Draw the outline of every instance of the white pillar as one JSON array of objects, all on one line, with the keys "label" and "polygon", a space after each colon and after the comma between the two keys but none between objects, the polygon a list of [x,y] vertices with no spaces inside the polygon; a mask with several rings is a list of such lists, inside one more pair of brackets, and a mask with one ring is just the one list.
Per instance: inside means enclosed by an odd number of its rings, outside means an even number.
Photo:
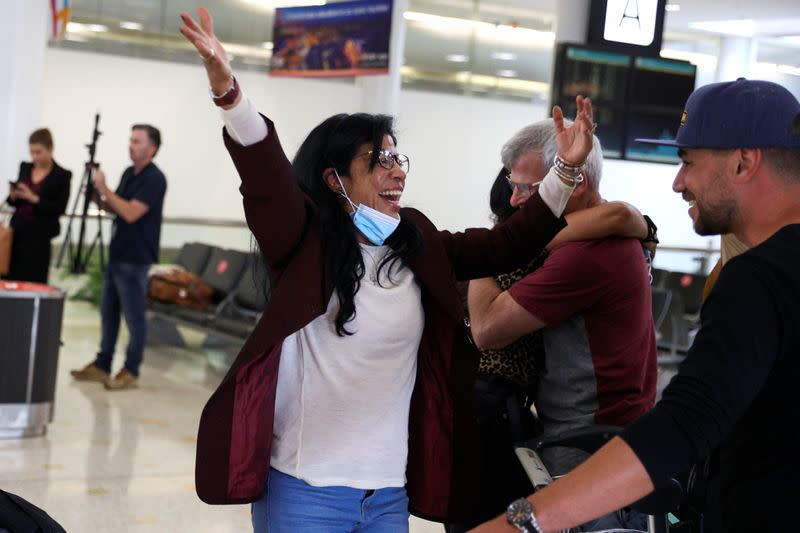
[{"label": "white pillar", "polygon": [[716,81],[732,81],[740,77],[749,77],[757,57],[757,44],[755,39],[747,37],[739,37],[727,36],[721,39],[719,58],[717,66]]},{"label": "white pillar", "polygon": [[591,7],[590,0],[559,0],[556,4],[556,19],[555,38],[556,42],[572,42],[578,44],[585,44],[587,39],[588,25]]},{"label": "white pillar", "polygon": [[27,138],[34,129],[41,127],[42,89],[44,74],[44,61],[49,29],[49,3],[45,0],[0,0],[0,50],[0,70],[3,80],[0,84],[0,203],[8,194],[8,180],[16,180],[20,160],[29,159]]},{"label": "white pillar", "polygon": [[392,25],[390,43],[389,73],[385,75],[373,76],[364,76],[357,79],[357,83],[362,89],[362,105],[360,111],[371,113],[380,113],[392,115],[397,115],[399,108],[399,95],[402,82],[401,71],[404,53],[406,32],[406,26],[404,14],[408,7],[408,0],[393,0]]}]

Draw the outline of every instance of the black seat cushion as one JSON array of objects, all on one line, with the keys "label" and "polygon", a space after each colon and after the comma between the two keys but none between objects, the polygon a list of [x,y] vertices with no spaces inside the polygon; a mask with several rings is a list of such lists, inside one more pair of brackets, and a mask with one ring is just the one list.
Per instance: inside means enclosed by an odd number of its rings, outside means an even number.
[{"label": "black seat cushion", "polygon": [[672,289],[673,293],[679,293],[683,301],[685,313],[691,315],[698,314],[703,302],[703,290],[707,279],[706,275],[681,272],[669,272],[666,277],[663,286],[668,289]]},{"label": "black seat cushion", "polygon": [[261,312],[265,309],[269,290],[269,278],[264,263],[255,254],[249,254],[246,266],[235,289],[235,293],[234,300],[236,305],[249,311]]},{"label": "black seat cushion", "polygon": [[212,251],[212,246],[206,244],[195,242],[184,244],[179,253],[175,263],[184,267],[187,271],[192,272],[197,274],[201,274],[205,268]]},{"label": "black seat cushion", "polygon": [[216,248],[212,250],[208,263],[201,275],[202,279],[219,293],[219,297],[223,297],[231,292],[239,281],[247,261],[248,254],[244,252],[233,250]]}]

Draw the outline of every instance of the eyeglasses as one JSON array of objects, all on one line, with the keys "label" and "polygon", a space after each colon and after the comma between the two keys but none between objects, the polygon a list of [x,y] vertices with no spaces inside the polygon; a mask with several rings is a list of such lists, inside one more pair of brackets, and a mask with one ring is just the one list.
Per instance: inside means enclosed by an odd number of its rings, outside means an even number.
[{"label": "eyeglasses", "polygon": [[516,182],[511,179],[511,175],[509,171],[506,176],[506,179],[513,193],[515,187],[519,192],[519,193],[526,197],[530,196],[537,191],[539,187],[543,180],[540,180],[531,184]]},{"label": "eyeglasses", "polygon": [[[408,156],[398,153],[394,153],[389,150],[382,150],[378,152],[378,162],[380,166],[388,170],[393,168],[395,163],[406,173],[408,173],[410,168],[410,164]],[[354,157],[370,156],[375,152],[371,150],[370,151],[360,154]]]}]

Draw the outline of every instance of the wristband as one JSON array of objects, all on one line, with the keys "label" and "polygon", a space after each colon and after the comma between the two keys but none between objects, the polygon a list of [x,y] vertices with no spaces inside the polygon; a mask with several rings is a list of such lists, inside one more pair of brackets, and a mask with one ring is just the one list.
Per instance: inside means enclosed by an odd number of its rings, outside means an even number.
[{"label": "wristband", "polygon": [[646,238],[641,241],[645,243],[652,242],[658,244],[659,242],[657,235],[657,227],[649,216],[643,214],[643,217],[648,227],[648,233]]},{"label": "wristband", "polygon": [[234,75],[232,78],[233,84],[226,92],[221,95],[215,95],[210,88],[209,92],[215,105],[221,107],[233,104],[240,93],[240,88],[237,80]]},{"label": "wristband", "polygon": [[580,173],[583,169],[584,163],[576,165],[567,162],[560,157],[559,157],[557,153],[554,157],[553,164],[556,167],[569,173],[576,174]]}]

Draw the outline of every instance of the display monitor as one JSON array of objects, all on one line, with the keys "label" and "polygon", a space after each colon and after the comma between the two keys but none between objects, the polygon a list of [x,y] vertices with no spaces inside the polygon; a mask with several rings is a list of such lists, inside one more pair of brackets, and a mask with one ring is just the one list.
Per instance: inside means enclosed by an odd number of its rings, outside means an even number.
[{"label": "display monitor", "polygon": [[567,116],[574,116],[575,98],[578,94],[592,97],[595,120],[598,125],[596,133],[603,146],[605,157],[673,163],[678,161],[676,150],[645,145],[634,141],[636,137],[674,138],[685,101],[694,89],[697,67],[685,61],[661,58],[643,57],[615,52],[603,47],[562,43],[557,46],[551,103],[561,106]]},{"label": "display monitor", "polygon": [[363,0],[322,5],[285,8],[276,8],[274,22],[272,58],[270,64],[270,73],[275,76],[318,77],[333,77],[387,74],[389,69],[389,50],[392,15],[392,0]]},{"label": "display monitor", "polygon": [[681,111],[673,112],[642,112],[632,111],[628,113],[627,126],[625,136],[625,159],[667,163],[676,163],[680,161],[676,147],[655,145],[636,142],[636,138],[651,138],[672,139],[676,137],[680,122]]},{"label": "display monitor", "polygon": [[683,61],[660,58],[650,58],[636,57],[633,62],[633,68],[631,72],[631,81],[630,104],[674,108],[682,108],[688,96],[694,89],[696,74],[696,66]]}]

